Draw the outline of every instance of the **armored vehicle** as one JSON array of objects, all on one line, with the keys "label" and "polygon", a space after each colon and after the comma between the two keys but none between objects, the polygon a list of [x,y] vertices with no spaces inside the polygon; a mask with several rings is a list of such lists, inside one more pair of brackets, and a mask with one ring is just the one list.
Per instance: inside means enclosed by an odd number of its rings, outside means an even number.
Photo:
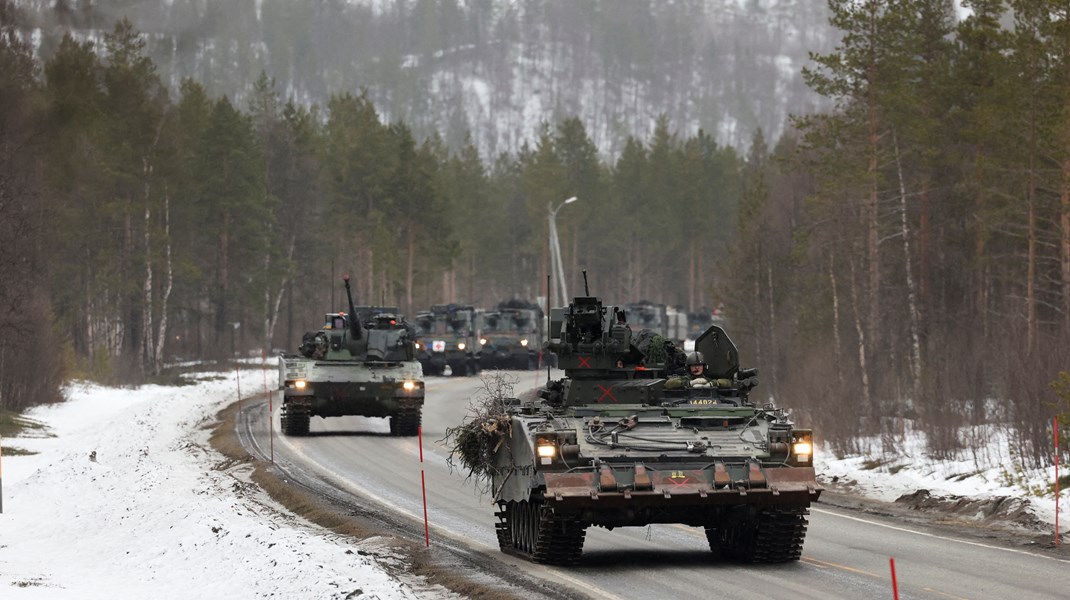
[{"label": "armored vehicle", "polygon": [[628,322],[642,329],[647,329],[669,339],[669,320],[667,307],[663,304],[659,304],[647,301],[626,304],[624,308]]},{"label": "armored vehicle", "polygon": [[425,373],[433,375],[444,375],[446,366],[450,367],[452,375],[465,375],[478,373],[480,369],[480,349],[478,342],[480,315],[475,307],[468,305],[449,304],[432,306],[430,311],[418,313],[415,318],[416,344],[416,356],[422,366]]},{"label": "armored vehicle", "polygon": [[495,426],[482,425],[489,467],[472,471],[487,475],[498,507],[496,531],[501,550],[542,563],[569,565],[579,562],[587,526],[616,527],[674,523],[703,528],[711,549],[723,558],[748,562],[782,562],[800,559],[807,523],[808,506],[821,494],[815,478],[811,430],[795,427],[786,410],[752,403],[749,392],[757,384],[756,369],[740,369],[736,347],[722,328],[712,325],[696,340],[696,348],[707,361],[705,377],[701,382],[674,375],[684,351],[650,330],[631,332],[622,307],[604,305],[598,297],[577,297],[565,308],[551,309],[549,348],[556,352],[565,378],[547,383],[532,401],[505,400],[506,413]]},{"label": "armored vehicle", "polygon": [[304,334],[299,354],[283,354],[280,358],[279,386],[283,391],[281,423],[283,433],[292,436],[308,435],[311,416],[327,417],[348,416],[390,417],[390,435],[405,436],[417,435],[425,393],[421,367],[414,357],[413,336],[410,328],[397,314],[379,311],[371,307],[361,313],[354,307],[348,275],[344,279],[350,312],[327,313],[323,329]]},{"label": "armored vehicle", "polygon": [[501,302],[496,309],[483,314],[481,336],[479,341],[481,348],[481,358],[480,363],[483,368],[516,369],[538,369],[542,343],[542,330],[543,314],[538,305],[516,300]]}]

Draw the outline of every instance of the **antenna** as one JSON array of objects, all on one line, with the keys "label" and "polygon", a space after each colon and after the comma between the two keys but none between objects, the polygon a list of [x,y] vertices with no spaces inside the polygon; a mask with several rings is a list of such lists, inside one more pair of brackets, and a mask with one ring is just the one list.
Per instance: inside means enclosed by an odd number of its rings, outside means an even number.
[{"label": "antenna", "polygon": [[588,285],[587,270],[583,268],[582,272],[584,281],[585,292],[585,296],[589,297],[590,295]]},{"label": "antenna", "polygon": [[[550,297],[551,275],[547,274],[547,302],[545,314],[546,314],[546,324],[543,338],[546,342],[549,340],[551,324],[551,306]],[[550,357],[546,356],[547,380],[547,386],[549,386],[551,379],[551,370],[549,358]],[[549,354],[548,349],[544,350],[544,354]]]}]

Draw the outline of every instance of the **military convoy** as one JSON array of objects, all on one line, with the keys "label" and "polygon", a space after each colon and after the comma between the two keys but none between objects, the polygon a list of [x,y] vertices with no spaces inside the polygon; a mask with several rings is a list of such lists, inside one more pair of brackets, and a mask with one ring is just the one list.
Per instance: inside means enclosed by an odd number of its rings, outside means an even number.
[{"label": "military convoy", "polygon": [[323,329],[304,334],[299,354],[282,354],[279,361],[279,385],[283,392],[281,427],[284,434],[291,436],[308,435],[311,417],[365,416],[372,417],[389,417],[391,436],[415,436],[420,426],[424,392],[421,364],[415,360],[412,329],[394,312],[385,312],[374,307],[354,307],[348,275],[344,279],[350,312],[327,313]]},{"label": "military convoy", "polygon": [[538,368],[540,364],[540,354],[543,342],[542,333],[543,312],[537,305],[518,300],[500,302],[496,309],[482,313],[480,339],[482,368],[513,369],[525,370]]},{"label": "military convoy", "polygon": [[633,334],[625,308],[604,305],[598,297],[576,297],[566,308],[551,309],[548,348],[556,352],[565,378],[548,382],[531,401],[506,400],[505,414],[496,428],[481,424],[482,455],[491,463],[472,470],[488,477],[497,508],[495,528],[501,551],[541,563],[571,565],[579,560],[588,526],[617,527],[675,523],[704,528],[711,550],[726,558],[749,562],[772,563],[799,560],[806,532],[808,507],[821,494],[813,467],[812,432],[795,426],[786,410],[752,402],[749,391],[757,384],[757,370],[740,368],[736,347],[723,329],[713,324],[696,340],[696,349],[708,361],[705,385],[667,389],[666,382],[683,369],[682,351],[663,337],[646,330]]}]

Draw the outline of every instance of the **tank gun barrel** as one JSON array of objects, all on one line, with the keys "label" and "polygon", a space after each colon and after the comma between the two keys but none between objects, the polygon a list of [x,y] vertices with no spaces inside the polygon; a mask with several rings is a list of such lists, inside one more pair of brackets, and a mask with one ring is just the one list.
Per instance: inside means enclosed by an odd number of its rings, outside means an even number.
[{"label": "tank gun barrel", "polygon": [[362,336],[362,327],[359,321],[359,316],[357,315],[350,287],[349,275],[345,274],[343,278],[348,301],[349,313],[349,328],[353,340],[359,340]]}]

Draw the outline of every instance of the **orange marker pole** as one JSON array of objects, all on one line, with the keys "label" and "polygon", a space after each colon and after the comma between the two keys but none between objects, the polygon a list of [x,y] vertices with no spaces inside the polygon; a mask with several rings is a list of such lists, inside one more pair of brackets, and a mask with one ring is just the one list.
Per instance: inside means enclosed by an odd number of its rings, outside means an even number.
[{"label": "orange marker pole", "polygon": [[1059,528],[1059,456],[1058,433],[1058,419],[1056,414],[1053,421],[1054,425],[1055,470],[1055,545],[1058,546],[1060,541]]},{"label": "orange marker pole", "polygon": [[240,365],[236,364],[235,369],[236,376],[237,392],[239,408],[239,413],[241,410],[241,405],[242,399],[240,387]]},{"label": "orange marker pole", "polygon": [[271,391],[268,386],[268,380],[266,368],[266,352],[262,348],[262,367],[264,383],[264,391],[268,398],[269,402],[269,412],[268,416],[269,422],[269,434],[270,456],[271,462],[274,463],[274,459],[273,442],[274,438],[273,433],[273,396]]},{"label": "orange marker pole", "polygon": [[426,490],[425,475],[423,467],[422,430],[422,426],[418,427],[419,449],[419,457],[421,465],[421,481],[423,500],[423,508],[425,524],[425,544],[428,549],[430,545],[429,540],[429,524],[427,510]]},{"label": "orange marker pole", "polygon": [[894,558],[895,557],[890,557],[890,567],[891,577],[893,592],[893,599],[898,600],[899,598]]}]

